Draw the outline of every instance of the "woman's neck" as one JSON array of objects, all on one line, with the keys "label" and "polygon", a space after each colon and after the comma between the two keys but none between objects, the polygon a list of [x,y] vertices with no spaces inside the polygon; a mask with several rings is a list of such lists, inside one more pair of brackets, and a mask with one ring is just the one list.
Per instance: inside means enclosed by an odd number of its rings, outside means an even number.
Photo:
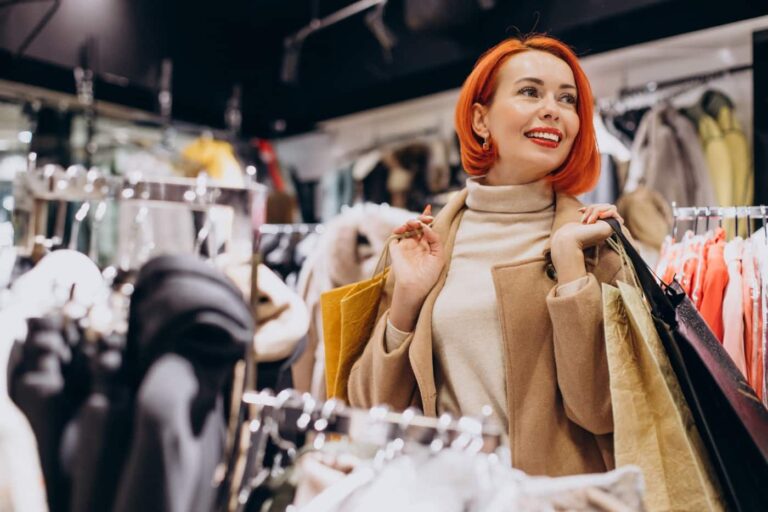
[{"label": "woman's neck", "polygon": [[468,192],[466,202],[467,207],[471,210],[500,213],[526,213],[539,212],[554,207],[554,192],[551,184],[546,180],[540,180],[527,184],[490,186],[484,182],[483,178],[472,178],[467,181]]},{"label": "woman's neck", "polygon": [[523,185],[531,184],[540,181],[550,174],[548,172],[544,173],[516,171],[509,169],[502,169],[498,167],[493,167],[483,178],[483,184],[490,186]]}]

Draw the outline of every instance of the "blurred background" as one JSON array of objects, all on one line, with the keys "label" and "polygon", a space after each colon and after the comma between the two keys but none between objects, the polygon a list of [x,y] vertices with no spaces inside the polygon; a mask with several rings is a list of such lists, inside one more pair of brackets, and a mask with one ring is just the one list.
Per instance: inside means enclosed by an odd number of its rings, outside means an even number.
[{"label": "blurred background", "polygon": [[[436,213],[466,182],[452,120],[460,86],[481,54],[506,37],[545,32],[567,42],[579,56],[592,85],[602,173],[597,188],[579,198],[586,203],[616,203],[645,260],[666,281],[676,278],[699,307],[705,247],[720,247],[719,277],[734,284],[729,310],[743,327],[723,346],[761,403],[767,405],[768,244],[768,2],[761,0],[131,0],[0,0],[0,368],[8,367],[8,388],[0,396],[0,451],[0,510],[63,510],[159,510],[171,500],[176,510],[238,510],[255,510],[278,493],[263,480],[234,508],[246,481],[291,452],[277,434],[255,430],[246,447],[252,456],[268,434],[277,440],[265,463],[237,473],[240,453],[214,433],[188,450],[222,456],[194,464],[163,460],[179,472],[154,477],[156,450],[121,430],[143,412],[125,407],[108,423],[101,394],[136,398],[145,370],[132,358],[145,339],[144,325],[173,326],[187,321],[185,306],[205,308],[228,317],[221,344],[195,345],[184,356],[210,373],[182,376],[214,397],[199,407],[222,433],[230,421],[222,402],[244,414],[242,397],[229,399],[231,390],[288,390],[311,394],[284,403],[297,416],[333,395],[327,388],[320,295],[370,277],[391,230],[430,204]],[[201,257],[208,267],[182,259],[171,263],[189,281],[174,283],[162,265],[145,276],[144,310],[128,318],[139,269],[158,255]],[[175,385],[149,384],[169,411],[189,401]],[[221,348],[224,360],[229,342],[239,348],[221,379],[206,348]],[[722,344],[725,284],[707,321]],[[76,435],[82,419],[100,434],[87,450]],[[56,393],[34,372],[56,360]],[[170,421],[169,432],[184,438],[190,425]],[[723,258],[741,266],[729,276]],[[97,454],[81,464],[73,453]],[[177,350],[169,340],[157,352]],[[233,281],[245,297],[229,293]],[[123,466],[133,477],[117,478]],[[178,299],[199,298],[202,305]]]}]

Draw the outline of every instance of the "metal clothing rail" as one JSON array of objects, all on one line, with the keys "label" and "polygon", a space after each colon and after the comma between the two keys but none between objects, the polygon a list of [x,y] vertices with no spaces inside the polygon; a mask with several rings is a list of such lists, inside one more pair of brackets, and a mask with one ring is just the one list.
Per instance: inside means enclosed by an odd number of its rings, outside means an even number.
[{"label": "metal clothing rail", "polygon": [[203,209],[213,205],[242,206],[243,209],[251,208],[251,197],[265,188],[261,185],[252,183],[243,188],[215,185],[204,175],[194,178],[155,178],[149,179],[133,176],[126,177],[106,175],[97,171],[74,166],[61,173],[61,167],[53,165],[47,165],[35,170],[35,154],[31,153],[29,171],[20,175],[29,189],[30,194],[36,199],[50,201],[94,201],[111,199],[126,201],[130,200],[181,203],[192,209],[199,208]]},{"label": "metal clothing rail", "polygon": [[451,445],[467,448],[471,447],[478,452],[492,453],[502,445],[501,429],[489,420],[490,415],[480,419],[468,417],[454,418],[447,414],[437,418],[423,416],[413,408],[400,413],[391,412],[387,407],[375,407],[371,409],[348,408],[343,402],[332,399],[322,402],[307,394],[300,395],[291,389],[274,396],[269,392],[248,391],[243,396],[244,404],[255,407],[268,415],[272,415],[280,424],[281,431],[287,430],[344,435],[355,441],[383,446],[387,443],[399,439],[434,446],[440,448]]},{"label": "metal clothing rail", "polygon": [[677,207],[675,203],[672,204],[673,216],[676,220],[687,220],[694,221],[698,219],[717,218],[731,218],[748,217],[754,219],[761,219],[765,222],[768,217],[768,206],[764,205],[752,206],[733,206],[711,207]]},{"label": "metal clothing rail", "polygon": [[[104,219],[110,203],[131,203],[140,206],[135,223],[136,230],[141,228],[142,212],[153,203],[159,205],[175,205],[187,211],[210,212],[212,207],[225,206],[232,211],[230,234],[227,243],[228,252],[245,260],[251,258],[256,249],[257,238],[253,229],[261,221],[266,200],[266,187],[252,182],[242,188],[215,185],[204,175],[194,178],[174,178],[146,179],[138,174],[126,177],[107,175],[96,169],[87,169],[81,166],[72,166],[66,169],[56,165],[36,166],[36,155],[30,153],[27,171],[17,175],[14,190],[14,215],[18,226],[17,245],[32,255],[37,245],[54,247],[64,242],[67,224],[72,223],[72,233],[79,234],[79,225],[88,219],[95,237]],[[207,222],[196,236],[207,236],[211,226]],[[77,209],[73,219],[68,217],[67,210]],[[50,224],[50,213],[55,217],[53,233]],[[93,258],[96,247],[92,246],[88,253]]]},{"label": "metal clothing rail", "polygon": [[677,239],[678,226],[677,225],[678,221],[694,221],[693,231],[697,233],[699,220],[702,220],[706,222],[707,229],[709,229],[709,219],[716,219],[721,222],[725,219],[734,219],[735,225],[735,233],[740,233],[739,228],[739,219],[742,218],[746,219],[747,225],[748,236],[752,235],[752,220],[762,220],[762,227],[758,228],[765,230],[767,244],[768,242],[768,207],[765,205],[749,206],[693,207],[677,207],[673,201],[672,206],[673,219],[672,238]]},{"label": "metal clothing rail", "polygon": [[739,73],[754,68],[750,63],[745,65],[735,66],[710,72],[686,76],[663,81],[651,81],[641,86],[624,88],[619,91],[619,96],[626,96],[644,93],[654,92],[658,90],[691,83],[706,82],[731,74]]},{"label": "metal clothing rail", "polygon": [[323,232],[325,228],[323,224],[315,223],[307,223],[281,224],[274,223],[272,224],[262,224],[259,229],[260,234],[290,234],[297,233],[302,234],[317,233],[319,234]]}]

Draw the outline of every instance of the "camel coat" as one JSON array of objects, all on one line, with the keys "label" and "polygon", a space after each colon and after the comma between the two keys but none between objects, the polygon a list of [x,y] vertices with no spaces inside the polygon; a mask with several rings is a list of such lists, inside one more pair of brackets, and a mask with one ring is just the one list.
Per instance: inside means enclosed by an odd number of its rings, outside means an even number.
[{"label": "camel coat", "polygon": [[[616,253],[603,244],[584,252],[589,282],[574,295],[556,297],[557,277],[547,248],[540,257],[510,264],[498,264],[492,270],[504,345],[510,445],[513,466],[533,475],[563,475],[606,471],[614,468],[612,432],[613,422],[602,318],[601,283],[614,283],[622,274],[621,260]],[[428,416],[435,416],[437,394],[433,364],[432,315],[434,303],[444,284],[450,264],[450,259],[423,305],[414,330],[396,350],[386,353],[385,334],[389,305],[394,284],[391,276],[385,288],[377,323],[363,353],[352,368],[348,384],[349,404],[361,408],[385,403],[398,410],[417,405]],[[455,195],[436,218],[434,228],[444,242],[448,259],[452,253],[454,238],[464,209],[467,190]],[[581,202],[571,196],[557,193],[552,233],[568,222],[579,222]]]}]

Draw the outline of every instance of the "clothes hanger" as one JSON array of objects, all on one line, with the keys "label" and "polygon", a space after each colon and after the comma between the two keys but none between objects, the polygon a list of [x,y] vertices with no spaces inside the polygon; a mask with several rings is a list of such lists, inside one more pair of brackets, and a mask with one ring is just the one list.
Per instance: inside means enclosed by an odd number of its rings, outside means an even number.
[{"label": "clothes hanger", "polygon": [[[237,496],[238,506],[236,510],[240,512],[247,509],[247,505],[253,492],[265,483],[270,476],[279,476],[284,470],[282,463],[283,456],[279,451],[276,455],[270,468],[265,467],[265,460],[267,440],[271,440],[279,449],[284,450],[292,464],[295,460],[299,447],[293,442],[282,437],[280,433],[280,426],[288,421],[287,408],[290,405],[301,408],[301,413],[293,425],[300,432],[306,432],[312,423],[312,417],[318,402],[309,393],[299,394],[296,390],[288,389],[278,394],[274,399],[274,406],[270,408],[264,407],[259,408],[255,433],[252,428],[255,423],[251,422],[251,445],[248,450],[250,467],[247,471],[242,486],[238,491]],[[260,393],[267,396],[272,396],[269,390]],[[258,443],[252,443],[255,436]]]},{"label": "clothes hanger", "polygon": [[705,228],[707,233],[710,233],[710,228],[711,208],[709,207],[705,207],[706,222],[706,226]]},{"label": "clothes hanger", "polygon": [[91,260],[96,261],[98,260],[98,250],[102,224],[107,212],[107,202],[103,200],[97,203],[94,213],[93,213],[91,225],[92,229],[90,239],[88,254]]},{"label": "clothes hanger", "polygon": [[594,125],[598,138],[598,142],[601,152],[612,156],[622,162],[628,162],[631,158],[631,151],[615,136],[608,130],[601,116],[596,112],[593,117]]},{"label": "clothes hanger", "polygon": [[[211,233],[214,228],[210,215],[206,211],[205,219],[195,238],[193,252],[195,255],[199,255],[210,259],[214,256],[211,252],[210,247],[212,238]],[[208,242],[206,254],[202,254],[202,250],[204,242]]]},{"label": "clothes hanger", "polygon": [[696,235],[698,234],[698,227],[700,215],[700,211],[699,207],[694,207],[694,216],[693,223],[694,221],[693,228],[693,234]]},{"label": "clothes hanger", "polygon": [[90,203],[86,201],[82,203],[82,204],[75,214],[71,230],[69,243],[68,244],[68,248],[72,250],[77,250],[78,241],[81,225],[86,219],[90,210]]},{"label": "clothes hanger", "polygon": [[[673,216],[672,237],[673,241],[677,242],[678,216],[677,211],[675,211]],[[673,204],[673,209],[674,207],[674,202]]]}]

